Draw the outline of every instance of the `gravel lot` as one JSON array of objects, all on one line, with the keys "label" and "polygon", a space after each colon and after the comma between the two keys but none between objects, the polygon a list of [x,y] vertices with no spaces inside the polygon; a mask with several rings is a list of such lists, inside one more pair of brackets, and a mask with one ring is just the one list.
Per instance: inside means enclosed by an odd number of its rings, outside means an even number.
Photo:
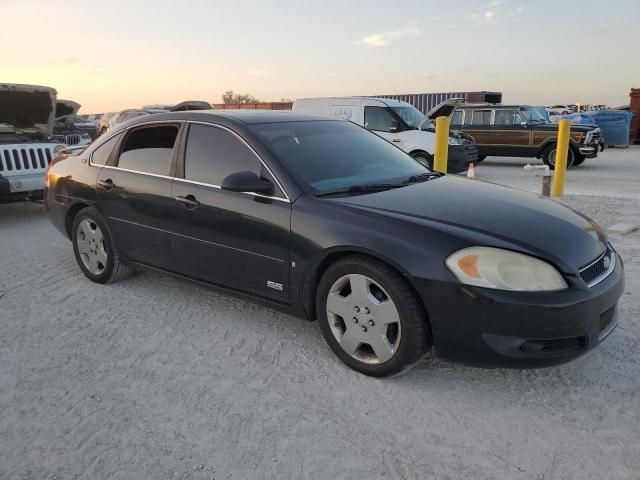
[{"label": "gravel lot", "polygon": [[[145,273],[106,287],[90,283],[77,268],[70,243],[52,228],[39,204],[13,204],[0,207],[0,479],[381,479],[602,479],[638,479],[640,474],[640,297],[640,232],[611,238],[626,262],[627,284],[620,305],[620,325],[610,338],[594,351],[568,365],[540,370],[481,370],[438,361],[425,361],[400,378],[376,380],[351,372],[335,358],[320,335],[317,325],[162,275]],[[608,151],[569,173],[565,203],[588,214],[606,227],[621,222],[640,222],[640,148]],[[476,170],[477,178],[537,191],[540,180],[522,175],[523,160],[488,159]]]}]

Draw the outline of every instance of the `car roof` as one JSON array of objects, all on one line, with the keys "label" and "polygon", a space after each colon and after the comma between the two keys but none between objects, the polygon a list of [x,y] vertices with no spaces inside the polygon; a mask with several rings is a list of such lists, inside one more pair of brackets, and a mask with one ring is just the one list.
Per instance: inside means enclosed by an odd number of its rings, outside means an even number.
[{"label": "car roof", "polygon": [[369,102],[375,102],[375,103],[391,107],[392,106],[403,106],[412,105],[407,102],[395,99],[380,97],[354,96],[349,96],[345,97],[323,97],[307,98],[297,99],[296,102],[305,102],[309,101],[314,102],[330,101],[335,102],[346,101]]},{"label": "car roof", "polygon": [[529,107],[533,106],[526,104],[517,104],[487,103],[465,103],[456,108],[510,108]]},{"label": "car roof", "polygon": [[[335,117],[329,116],[278,110],[247,110],[221,109],[219,110],[197,110],[177,112],[165,112],[153,114],[153,121],[188,120],[192,120],[210,122],[219,119],[228,119],[248,125],[255,124],[309,121],[342,121]],[[149,121],[149,117],[140,117],[127,124],[144,123]]]}]

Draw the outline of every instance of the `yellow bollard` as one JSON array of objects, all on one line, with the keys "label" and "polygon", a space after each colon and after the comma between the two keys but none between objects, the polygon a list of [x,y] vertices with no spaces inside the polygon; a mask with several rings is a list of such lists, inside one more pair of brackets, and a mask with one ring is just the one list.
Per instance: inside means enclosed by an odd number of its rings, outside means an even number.
[{"label": "yellow bollard", "polygon": [[449,131],[450,119],[446,116],[436,117],[435,147],[434,148],[434,170],[443,173],[447,173],[447,171],[449,136]]},{"label": "yellow bollard", "polygon": [[554,173],[553,177],[552,196],[557,197],[563,196],[564,192],[565,177],[567,166],[567,161],[569,145],[570,129],[571,120],[565,119],[561,119],[558,123],[558,134],[556,150],[556,156]]}]

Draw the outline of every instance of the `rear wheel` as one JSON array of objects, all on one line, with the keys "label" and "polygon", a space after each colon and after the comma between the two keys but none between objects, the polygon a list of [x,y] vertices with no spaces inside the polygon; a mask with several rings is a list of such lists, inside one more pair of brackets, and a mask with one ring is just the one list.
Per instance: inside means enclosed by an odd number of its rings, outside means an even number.
[{"label": "rear wheel", "polygon": [[434,156],[424,151],[418,151],[410,153],[413,158],[424,166],[433,171],[433,166]]},{"label": "rear wheel", "polygon": [[[544,163],[552,170],[556,169],[555,168],[557,152],[556,145],[552,144],[547,146],[544,150],[542,154],[542,158]],[[569,147],[567,159],[567,169],[571,168],[574,162],[575,158],[575,154],[570,145]]]},{"label": "rear wheel", "polygon": [[96,208],[90,207],[80,211],[75,217],[72,228],[72,240],[75,257],[83,273],[91,280],[97,283],[108,283],[117,281],[127,276],[132,272],[132,268],[123,261],[113,242],[109,229]]},{"label": "rear wheel", "polygon": [[337,356],[349,367],[363,374],[378,377],[385,377],[397,374],[409,368],[422,358],[429,349],[432,342],[427,320],[421,303],[402,276],[385,264],[366,256],[354,255],[340,260],[328,268],[319,282],[316,303],[320,328],[327,342]]}]

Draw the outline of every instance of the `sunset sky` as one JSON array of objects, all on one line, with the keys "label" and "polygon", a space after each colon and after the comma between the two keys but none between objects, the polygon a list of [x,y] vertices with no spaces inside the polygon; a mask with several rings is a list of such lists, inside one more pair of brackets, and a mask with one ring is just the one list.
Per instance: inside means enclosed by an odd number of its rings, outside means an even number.
[{"label": "sunset sky", "polygon": [[628,103],[629,88],[640,86],[640,0],[561,0],[489,0],[431,1],[427,0],[379,1],[236,0],[144,1],[60,1],[0,0],[0,82],[40,84],[57,88],[59,97],[81,102],[83,114],[137,107],[152,103],[172,103],[191,98],[217,103],[225,90],[251,94],[265,101],[304,97],[479,90],[502,90],[504,101],[543,104],[572,102],[618,104]]}]

